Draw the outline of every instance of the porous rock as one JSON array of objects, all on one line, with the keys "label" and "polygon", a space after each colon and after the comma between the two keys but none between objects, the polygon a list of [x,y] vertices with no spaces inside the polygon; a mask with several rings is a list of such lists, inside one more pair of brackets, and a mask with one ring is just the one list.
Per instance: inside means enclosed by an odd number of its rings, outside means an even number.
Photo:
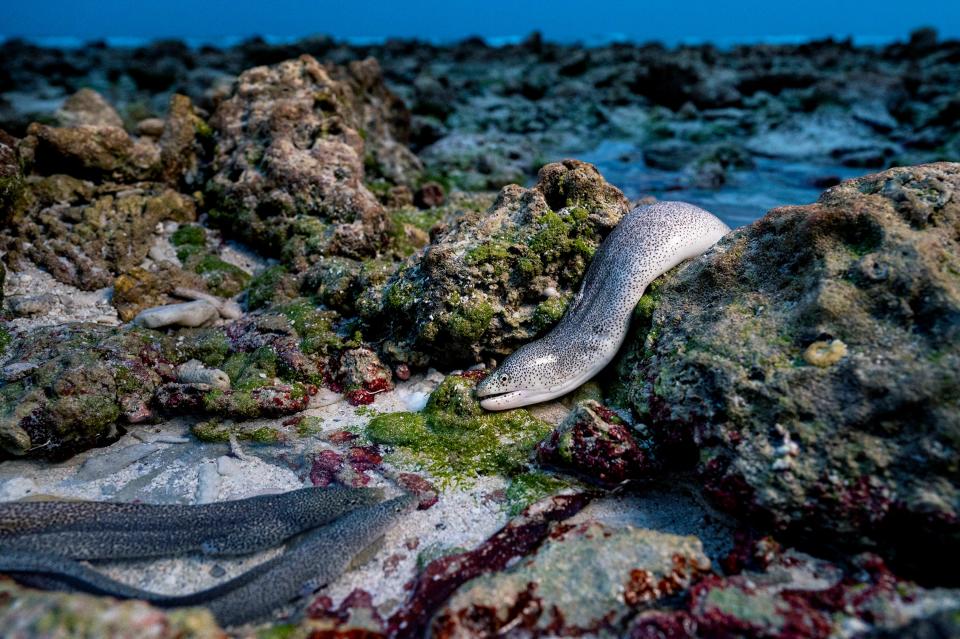
[{"label": "porous rock", "polygon": [[38,328],[26,334],[15,335],[6,355],[6,366],[29,365],[23,372],[0,384],[0,455],[63,457],[117,437],[119,425],[150,420],[154,415],[149,405],[154,391],[163,379],[163,354],[171,346],[162,335],[139,329],[120,331],[115,328],[84,324],[67,324],[62,326]]},{"label": "porous rock", "polygon": [[[938,588],[926,589],[893,574],[877,556],[867,553],[853,557],[847,569],[792,549],[782,550],[772,540],[766,539],[757,544],[752,568],[731,576],[709,575],[690,588],[689,596],[677,610],[653,610],[639,614],[625,635],[631,639],[650,639],[667,636],[681,638],[738,636],[783,639],[794,637],[833,637],[854,635],[860,637],[886,637],[955,636],[960,628],[960,590]],[[942,634],[914,634],[911,630],[926,625],[943,628]]]},{"label": "porous rock", "polygon": [[85,290],[93,290],[112,285],[115,277],[140,265],[147,256],[158,223],[165,221],[191,222],[197,216],[193,199],[157,183],[143,183],[133,188],[107,183],[98,186],[66,175],[55,175],[43,178],[30,177],[23,195],[27,203],[17,209],[13,222],[3,230],[0,242],[9,252],[9,260],[27,258],[48,271],[58,280]]},{"label": "porous rock", "polygon": [[398,361],[460,363],[488,357],[503,357],[552,326],[561,317],[567,298],[575,291],[597,246],[628,210],[628,201],[619,190],[607,183],[592,165],[572,159],[544,166],[533,189],[513,185],[503,188],[493,206],[484,213],[466,213],[455,220],[449,229],[407,263],[381,290],[382,300],[378,308],[366,313],[371,330],[386,332],[384,350]]},{"label": "porous rock", "polygon": [[66,99],[61,107],[56,113],[56,118],[59,125],[66,127],[73,127],[82,125],[123,127],[123,120],[112,106],[97,92],[88,88],[82,88]]},{"label": "porous rock", "polygon": [[584,476],[604,484],[615,484],[629,478],[641,476],[649,472],[650,460],[635,440],[628,425],[611,410],[593,400],[583,400],[564,419],[562,423],[537,447],[537,455],[541,462],[570,469]]},{"label": "porous rock", "polygon": [[536,553],[499,573],[480,576],[461,587],[435,616],[431,628],[431,637],[477,637],[504,634],[513,629],[522,629],[524,636],[575,636],[583,634],[616,636],[615,631],[636,608],[681,591],[710,567],[710,561],[704,554],[699,539],[634,528],[613,528],[598,522],[588,522],[552,533]]},{"label": "porous rock", "polygon": [[39,591],[21,587],[4,578],[0,583],[0,624],[8,637],[99,637],[105,639],[124,639],[128,637],[152,637],[156,639],[224,639],[227,635],[217,624],[209,612],[200,608],[191,608],[163,611],[139,601],[118,602],[108,598],[87,595]]},{"label": "porous rock", "polygon": [[690,451],[698,447],[697,465],[709,494],[722,506],[774,529],[860,548],[874,548],[906,566],[953,580],[958,572],[957,558],[940,552],[960,542],[960,276],[960,164],[942,163],[895,169],[843,183],[825,192],[816,204],[780,208],[722,240],[716,250],[668,274],[652,291],[653,312],[640,313],[638,332],[620,365],[629,402],[662,443]]},{"label": "porous rock", "polygon": [[[212,180],[207,184],[215,211],[213,218],[224,228],[276,254],[294,235],[308,244],[307,249],[315,254],[337,254],[355,257],[374,255],[384,245],[386,228],[385,210],[364,184],[364,161],[367,150],[393,168],[384,170],[395,177],[405,170],[395,166],[404,157],[393,134],[398,129],[390,124],[403,115],[402,104],[385,89],[376,63],[361,63],[346,69],[327,69],[308,54],[279,64],[252,68],[239,76],[234,94],[219,105],[211,121],[216,133]],[[376,124],[372,131],[364,127]]]}]

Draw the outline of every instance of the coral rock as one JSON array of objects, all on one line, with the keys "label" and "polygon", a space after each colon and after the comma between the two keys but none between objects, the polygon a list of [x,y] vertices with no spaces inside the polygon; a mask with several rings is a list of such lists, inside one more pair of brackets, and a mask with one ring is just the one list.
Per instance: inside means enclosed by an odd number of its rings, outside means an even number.
[{"label": "coral rock", "polygon": [[862,549],[877,549],[902,567],[954,578],[960,569],[956,555],[945,556],[940,549],[960,544],[960,485],[957,462],[960,427],[960,267],[960,164],[943,163],[894,169],[845,182],[825,192],[814,205],[777,208],[758,221],[725,237],[714,251],[671,272],[655,285],[647,304],[654,305],[620,364],[629,400],[658,440],[699,449],[699,467],[709,492],[721,506],[773,528]]},{"label": "coral rock", "polygon": [[628,201],[618,189],[606,183],[593,165],[573,160],[543,166],[537,185],[528,190],[516,185],[505,187],[489,212],[464,215],[383,287],[381,306],[366,315],[372,331],[387,329],[385,350],[408,363],[424,364],[428,361],[457,364],[485,357],[503,357],[559,320],[564,306],[543,297],[543,291],[551,288],[568,297],[577,288],[596,247],[629,209]]},{"label": "coral rock", "polygon": [[[249,69],[239,76],[234,95],[220,103],[210,123],[217,132],[212,178],[208,186],[216,210],[215,221],[255,243],[268,242],[267,249],[275,251],[290,235],[306,234],[310,251],[317,254],[337,254],[354,257],[371,256],[384,246],[386,226],[385,210],[364,184],[364,151],[396,157],[397,143],[392,139],[394,115],[403,107],[384,87],[376,63],[358,63],[347,69],[327,69],[308,55],[276,65]],[[365,125],[378,120],[377,131],[367,131]]]},{"label": "coral rock", "polygon": [[509,629],[522,628],[526,636],[569,636],[610,632],[618,627],[634,609],[682,591],[711,567],[698,539],[633,528],[616,529],[597,522],[588,522],[550,535],[536,553],[500,573],[478,577],[460,588],[433,618],[431,637],[464,637],[495,636]]},{"label": "coral rock", "polygon": [[577,405],[551,435],[538,445],[537,454],[542,462],[569,468],[585,476],[606,484],[615,484],[629,478],[641,476],[648,471],[647,457],[636,442],[627,425],[610,410],[592,400],[585,400]]}]

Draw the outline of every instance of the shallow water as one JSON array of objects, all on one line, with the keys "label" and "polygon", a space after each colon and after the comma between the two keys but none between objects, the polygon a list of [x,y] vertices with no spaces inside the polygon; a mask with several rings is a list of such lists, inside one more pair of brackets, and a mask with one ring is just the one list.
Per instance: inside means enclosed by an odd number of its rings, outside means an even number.
[{"label": "shallow water", "polygon": [[652,195],[660,199],[688,201],[711,211],[733,228],[748,224],[763,216],[767,211],[778,206],[808,204],[816,201],[820,194],[832,183],[866,174],[870,171],[837,165],[787,161],[765,158],[755,158],[755,166],[750,169],[729,172],[726,184],[716,188],[690,188],[686,183],[689,177],[681,171],[668,171],[650,167],[645,164],[639,149],[633,142],[605,141],[591,151],[577,154],[577,158],[595,164],[608,181],[617,186],[631,199]]}]

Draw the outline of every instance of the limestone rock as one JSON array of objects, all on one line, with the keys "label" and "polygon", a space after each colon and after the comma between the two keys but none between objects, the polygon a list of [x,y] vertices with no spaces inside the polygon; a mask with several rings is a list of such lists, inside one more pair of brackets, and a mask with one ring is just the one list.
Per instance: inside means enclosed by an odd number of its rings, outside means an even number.
[{"label": "limestone rock", "polygon": [[408,261],[381,291],[382,301],[373,313],[362,311],[373,330],[386,330],[385,350],[392,358],[415,363],[425,362],[462,363],[488,357],[502,357],[551,326],[561,318],[566,299],[576,290],[598,244],[630,208],[621,191],[607,183],[592,165],[572,159],[542,167],[537,185],[529,190],[514,184],[503,189],[493,206],[486,213],[467,213],[456,219],[447,231]]},{"label": "limestone rock", "polygon": [[[291,237],[304,237],[309,251],[316,254],[336,254],[352,257],[371,256],[385,245],[386,217],[382,206],[364,184],[364,155],[368,150],[393,168],[385,171],[395,178],[404,171],[390,122],[403,115],[402,106],[383,86],[377,65],[364,63],[350,70],[327,69],[309,55],[268,67],[254,67],[240,75],[234,95],[220,103],[211,121],[216,133],[212,180],[207,185],[216,211],[213,217],[224,228],[255,243],[270,252],[278,252]],[[376,129],[368,132],[364,126],[376,122]]]},{"label": "limestone rock", "polygon": [[514,629],[522,630],[523,636],[618,636],[616,630],[634,609],[682,591],[711,566],[699,539],[634,528],[615,529],[598,522],[587,522],[568,529],[555,531],[534,554],[501,572],[477,577],[460,588],[434,617],[430,635],[435,638],[496,636]]},{"label": "limestone rock", "polygon": [[960,542],[960,373],[960,164],[943,163],[895,169],[846,182],[826,191],[815,205],[776,208],[756,223],[728,235],[715,250],[671,272],[652,288],[653,313],[638,318],[637,337],[620,364],[629,402],[663,445],[699,448],[698,465],[707,489],[721,506],[779,530],[862,548],[877,548],[895,560],[941,575],[957,575],[958,563],[938,550]]}]

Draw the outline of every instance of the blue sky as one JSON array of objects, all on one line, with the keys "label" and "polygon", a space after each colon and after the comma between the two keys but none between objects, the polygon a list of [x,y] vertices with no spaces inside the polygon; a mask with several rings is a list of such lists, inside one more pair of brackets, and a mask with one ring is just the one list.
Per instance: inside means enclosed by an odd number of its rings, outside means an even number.
[{"label": "blue sky", "polygon": [[179,37],[212,40],[228,36],[270,35],[289,38],[323,32],[339,37],[417,37],[445,41],[476,35],[495,37],[522,35],[537,29],[553,40],[584,40],[616,34],[634,40],[746,42],[758,38],[781,39],[851,35],[864,41],[902,38],[914,28],[927,25],[936,27],[943,37],[960,38],[960,0],[873,0],[863,3],[843,0],[795,0],[791,2],[744,0],[627,1],[617,0],[552,0],[548,1],[490,0],[428,2],[423,0],[256,1],[250,0],[38,0],[30,2],[10,1],[0,12],[0,35],[34,37],[64,36],[82,39],[128,36],[139,38]]}]

